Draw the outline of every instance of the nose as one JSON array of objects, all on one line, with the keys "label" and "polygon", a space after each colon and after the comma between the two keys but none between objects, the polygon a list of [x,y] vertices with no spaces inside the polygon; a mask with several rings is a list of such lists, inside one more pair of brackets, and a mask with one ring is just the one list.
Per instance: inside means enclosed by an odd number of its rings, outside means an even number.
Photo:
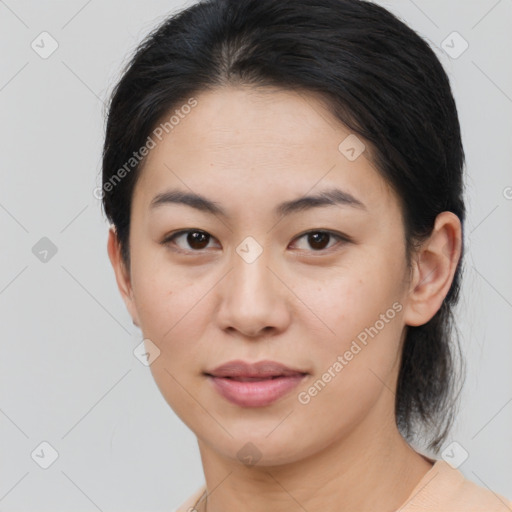
[{"label": "nose", "polygon": [[221,303],[217,313],[217,321],[222,330],[236,331],[245,337],[256,338],[267,336],[274,331],[279,332],[285,330],[290,321],[290,310],[289,305],[290,293],[277,273],[271,266],[263,251],[259,258],[249,264],[235,252],[232,261],[232,269],[220,284]]}]

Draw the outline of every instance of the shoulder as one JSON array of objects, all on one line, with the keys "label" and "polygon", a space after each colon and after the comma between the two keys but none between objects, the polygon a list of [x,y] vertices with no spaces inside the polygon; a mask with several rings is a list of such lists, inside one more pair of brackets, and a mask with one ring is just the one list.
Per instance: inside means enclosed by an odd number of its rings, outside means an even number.
[{"label": "shoulder", "polygon": [[[462,506],[469,511],[474,512],[504,512],[508,511],[512,512],[512,501],[511,501],[488,488],[482,487],[467,479],[460,473],[461,479],[458,485],[453,487],[453,495],[447,503],[450,505],[450,509],[455,509]],[[448,466],[450,471],[455,471],[452,468]]]},{"label": "shoulder", "polygon": [[480,486],[466,478],[459,470],[453,468],[443,460],[437,460],[431,469],[421,480],[411,493],[407,501],[397,512],[512,512],[512,501],[494,492],[490,489]]},{"label": "shoulder", "polygon": [[199,499],[206,490],[206,486],[203,484],[200,488],[195,491],[193,495],[192,495],[177,508],[172,512],[194,512],[194,506]]}]

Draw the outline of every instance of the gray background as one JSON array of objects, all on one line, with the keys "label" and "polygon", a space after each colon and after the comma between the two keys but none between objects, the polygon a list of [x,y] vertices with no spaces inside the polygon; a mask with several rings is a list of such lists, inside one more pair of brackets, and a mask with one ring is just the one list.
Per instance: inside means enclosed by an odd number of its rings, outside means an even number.
[{"label": "gray background", "polygon": [[[122,304],[106,252],[107,224],[92,191],[99,185],[100,159],[104,123],[103,104],[129,55],[144,35],[171,12],[191,3],[176,1],[52,1],[0,0],[0,86],[1,140],[0,167],[0,309],[2,333],[0,365],[0,510],[65,511],[170,511],[204,482],[195,436],[184,426],[163,399],[148,369],[131,353],[142,338]],[[459,467],[467,477],[512,499],[512,337],[511,217],[512,209],[511,135],[512,131],[511,0],[450,1],[402,0],[382,3],[430,41],[450,76],[459,110],[467,159],[467,253],[465,279],[458,320],[468,364],[468,377],[457,423],[448,444],[454,441],[457,458],[465,449],[470,457]],[[60,46],[45,60],[30,46],[43,30],[49,32]],[[455,30],[469,43],[469,48],[457,58],[448,57],[441,44]],[[55,255],[49,252],[44,263],[32,251],[45,236],[58,248]],[[52,454],[39,444],[46,440],[59,454],[55,462],[45,470],[39,465]],[[452,53],[461,50],[461,40],[448,39]]]}]

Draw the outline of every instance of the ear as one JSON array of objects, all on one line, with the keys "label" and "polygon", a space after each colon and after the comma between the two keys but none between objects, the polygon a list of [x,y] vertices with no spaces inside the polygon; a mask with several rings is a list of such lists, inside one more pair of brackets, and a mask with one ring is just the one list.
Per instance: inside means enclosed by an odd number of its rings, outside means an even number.
[{"label": "ear", "polygon": [[121,255],[121,247],[114,226],[111,226],[109,230],[107,247],[108,255],[114,271],[119,291],[132,318],[133,323],[139,328],[139,320],[133,297],[133,292],[131,284],[130,273],[129,269],[127,269]]},{"label": "ear", "polygon": [[462,250],[462,230],[460,220],[454,213],[445,211],[437,216],[432,234],[422,245],[413,258],[413,275],[410,286],[404,316],[405,325],[419,326],[428,322],[440,308],[450,288]]}]

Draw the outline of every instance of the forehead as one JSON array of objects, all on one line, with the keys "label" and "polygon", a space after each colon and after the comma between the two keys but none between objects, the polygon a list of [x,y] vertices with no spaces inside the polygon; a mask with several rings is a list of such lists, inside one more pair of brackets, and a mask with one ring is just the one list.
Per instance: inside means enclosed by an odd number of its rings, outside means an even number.
[{"label": "forehead", "polygon": [[244,204],[244,199],[249,198],[272,200],[273,193],[283,201],[283,192],[292,198],[335,185],[365,202],[383,205],[395,200],[390,188],[374,167],[367,147],[357,159],[351,160],[342,152],[347,137],[355,137],[350,130],[331,114],[321,97],[310,93],[284,90],[274,88],[225,87],[203,92],[195,96],[196,106],[179,117],[179,121],[158,140],[146,159],[139,182],[139,200],[149,205],[156,194],[177,186],[185,192],[192,191],[218,199]]}]

